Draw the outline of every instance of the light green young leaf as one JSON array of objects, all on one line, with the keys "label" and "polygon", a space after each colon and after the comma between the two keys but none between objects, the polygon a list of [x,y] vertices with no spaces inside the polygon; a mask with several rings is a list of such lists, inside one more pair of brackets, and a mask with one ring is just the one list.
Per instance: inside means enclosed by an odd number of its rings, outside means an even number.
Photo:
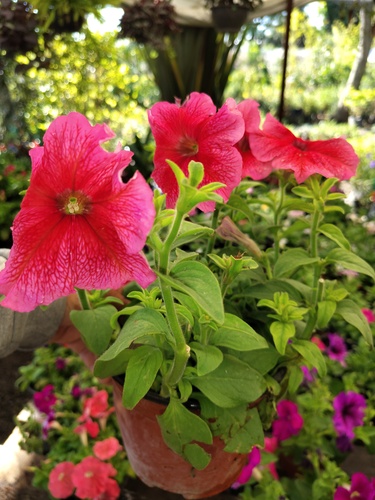
[{"label": "light green young leaf", "polygon": [[204,236],[211,236],[214,232],[213,228],[206,227],[193,223],[187,221],[183,221],[180,231],[177,237],[173,243],[172,248],[178,247],[184,244],[188,243]]},{"label": "light green young leaf", "polygon": [[323,329],[327,327],[332,317],[336,310],[336,302],[332,300],[323,300],[325,301],[318,302],[317,319],[316,325],[318,329]]},{"label": "light green young leaf", "polygon": [[272,335],[276,348],[279,353],[283,355],[285,354],[285,350],[289,339],[295,335],[295,327],[293,323],[287,323],[278,321],[274,321],[270,326],[270,331]]}]

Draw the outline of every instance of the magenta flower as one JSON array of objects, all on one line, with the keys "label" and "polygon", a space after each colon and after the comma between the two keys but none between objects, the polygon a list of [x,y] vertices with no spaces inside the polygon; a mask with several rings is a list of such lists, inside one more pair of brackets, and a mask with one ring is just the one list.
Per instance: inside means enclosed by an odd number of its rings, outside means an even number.
[{"label": "magenta flower", "polygon": [[373,311],[367,308],[363,308],[362,311],[362,312],[366,318],[369,324],[370,323],[374,323],[375,321],[375,315]]},{"label": "magenta flower", "polygon": [[242,177],[249,177],[255,180],[260,180],[266,178],[270,174],[273,169],[271,161],[263,162],[255,157],[250,147],[250,134],[255,131],[259,131],[260,119],[260,114],[258,109],[259,105],[255,100],[247,99],[238,104],[237,108],[241,113],[243,117],[245,125],[245,133],[241,140],[237,143],[236,147],[241,153],[243,162]]},{"label": "magenta flower", "polygon": [[261,459],[261,453],[258,447],[254,446],[248,456],[248,462],[243,468],[238,478],[232,486],[232,488],[236,489],[247,483],[250,479],[252,475],[254,468],[260,463]]},{"label": "magenta flower", "polygon": [[369,480],[364,474],[359,472],[352,475],[350,489],[347,489],[341,486],[336,489],[334,496],[334,500],[375,500],[375,485],[374,480]]},{"label": "magenta flower", "polygon": [[312,369],[310,369],[306,366],[304,365],[300,367],[304,377],[304,382],[308,384],[314,382],[317,374],[317,370],[314,366]]},{"label": "magenta flower", "polygon": [[338,361],[342,366],[346,367],[345,358],[347,357],[348,353],[345,342],[341,336],[335,333],[328,333],[328,339],[329,343],[326,349],[326,352],[329,358],[333,360]]},{"label": "magenta flower", "polygon": [[5,295],[2,305],[18,311],[27,312],[42,304],[47,305],[56,299],[74,292],[75,288],[90,289],[118,288],[133,280],[146,288],[156,277],[141,252],[153,223],[155,215],[152,190],[138,173],[125,185],[121,179],[121,172],[130,163],[132,152],[118,149],[113,153],[105,151],[99,144],[115,136],[106,125],[91,126],[87,119],[79,113],[71,113],[53,120],[44,137],[44,146],[31,150],[32,170],[30,186],[22,202],[21,209],[14,222],[13,233],[14,243],[5,269],[0,273],[0,293]]},{"label": "magenta flower", "polygon": [[54,386],[51,384],[47,384],[41,391],[34,393],[33,397],[33,401],[36,408],[41,412],[46,414],[50,413],[57,400],[56,396],[54,394]]},{"label": "magenta flower", "polygon": [[283,441],[295,435],[297,435],[303,426],[303,420],[302,416],[298,413],[298,406],[294,402],[287,400],[281,400],[277,405],[277,414],[278,418],[273,422],[273,436],[277,438],[279,441]]},{"label": "magenta flower", "polygon": [[67,362],[66,364],[66,360],[60,357],[58,357],[55,362],[55,364],[56,370],[61,371],[65,369]]},{"label": "magenta flower", "polygon": [[298,138],[275,118],[271,115],[267,114],[262,130],[250,133],[250,147],[255,157],[259,160],[265,162],[271,161],[273,169],[281,169],[292,170],[298,183],[304,182],[307,178],[316,173],[320,174],[327,178],[336,177],[341,180],[349,179],[355,174],[359,159],[352,147],[345,139],[341,138],[327,140],[313,141]]},{"label": "magenta flower", "polygon": [[[211,182],[220,182],[226,184],[226,187],[218,189],[217,193],[227,201],[231,192],[240,182],[242,171],[242,158],[235,145],[242,137],[244,133],[244,123],[240,112],[231,106],[223,105],[218,111],[208,95],[201,93],[193,92],[182,105],[178,100],[175,104],[167,102],[157,102],[148,112],[149,123],[156,143],[154,159],[155,168],[152,177],[160,188],[167,196],[167,208],[174,207],[178,196],[178,185],[174,175],[166,160],[170,160],[176,163],[187,176],[190,160],[201,162],[204,166],[204,176],[201,186],[205,185]],[[214,209],[214,202],[200,203],[199,208],[206,212]]]},{"label": "magenta flower", "polygon": [[366,406],[366,400],[362,395],[352,391],[339,393],[333,400],[333,406],[334,410],[333,423],[336,431],[339,436],[346,435],[349,439],[353,439],[355,435],[353,431],[354,428],[363,425],[364,413]]}]

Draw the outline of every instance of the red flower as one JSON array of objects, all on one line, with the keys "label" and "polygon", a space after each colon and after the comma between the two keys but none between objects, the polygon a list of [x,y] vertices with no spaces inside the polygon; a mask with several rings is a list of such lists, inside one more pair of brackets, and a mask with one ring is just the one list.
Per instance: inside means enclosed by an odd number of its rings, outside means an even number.
[{"label": "red flower", "polygon": [[52,470],[49,476],[48,488],[51,494],[56,498],[62,499],[70,497],[73,493],[75,487],[74,486],[72,481],[71,476],[75,467],[72,462],[65,461],[60,463],[56,466]]},{"label": "red flower", "polygon": [[129,163],[133,153],[118,149],[112,153],[104,150],[99,144],[115,136],[106,125],[91,126],[85,117],[76,112],[55,119],[44,136],[44,147],[37,147],[30,151],[33,167],[30,186],[23,200],[20,212],[14,221],[13,236],[14,244],[5,268],[0,274],[0,294],[7,295],[1,305],[20,311],[29,311],[41,304],[47,305],[56,299],[74,292],[74,288],[95,289],[119,288],[126,283],[135,280],[145,288],[156,278],[141,251],[154,221],[153,193],[143,177],[137,173],[126,185],[121,180],[121,172]]},{"label": "red flower", "polygon": [[335,177],[341,180],[348,179],[355,174],[359,159],[352,147],[347,141],[341,138],[327,140],[313,141],[297,138],[294,134],[271,115],[267,114],[262,131],[250,132],[250,146],[256,158],[261,161],[271,161],[274,169],[281,169],[292,170],[298,183],[305,181],[308,177],[316,173],[320,174],[328,178]]},{"label": "red flower", "polygon": [[[187,176],[190,160],[201,162],[204,166],[204,176],[201,186],[205,185],[211,182],[222,182],[227,186],[217,190],[226,202],[231,192],[240,183],[242,170],[242,162],[241,155],[234,145],[242,138],[244,131],[244,124],[241,114],[230,106],[224,105],[217,111],[210,97],[202,93],[193,92],[182,105],[178,101],[174,104],[166,102],[156,103],[148,112],[149,123],[156,142],[154,161],[155,167],[152,176],[162,191],[167,194],[167,204],[169,208],[174,206],[178,197],[178,185],[174,175],[165,160],[170,160],[176,163]],[[214,202],[200,203],[199,208],[206,212],[214,209]]]},{"label": "red flower", "polygon": [[[99,424],[88,418],[84,423],[79,425],[74,429],[74,433],[82,435],[87,433],[90,437],[95,438],[97,437],[100,431]],[[86,441],[87,439],[87,435],[84,439]]]},{"label": "red flower", "polygon": [[117,472],[111,464],[100,461],[97,457],[88,456],[75,466],[72,475],[72,482],[77,489],[75,495],[79,498],[84,499],[88,498],[93,499],[104,493],[107,487],[107,483],[111,476],[115,476]]},{"label": "red flower", "polygon": [[96,457],[102,460],[106,460],[111,458],[116,455],[119,450],[123,449],[116,437],[109,437],[109,438],[96,442],[93,447],[93,451]]},{"label": "red flower", "polygon": [[102,493],[96,497],[95,496],[95,500],[116,500],[120,495],[121,491],[119,486],[116,480],[108,478],[106,482],[106,488],[103,493]]},{"label": "red flower", "polygon": [[84,401],[84,410],[82,415],[79,420],[82,421],[89,417],[96,418],[100,418],[107,417],[114,411],[114,407],[108,407],[108,392],[104,389],[96,392],[93,396],[89,398]]},{"label": "red flower", "polygon": [[259,105],[255,100],[247,99],[238,104],[237,108],[242,114],[245,124],[245,132],[243,138],[235,145],[242,155],[243,163],[242,178],[249,177],[255,180],[260,180],[266,178],[271,172],[273,170],[272,163],[269,161],[264,162],[257,159],[254,155],[250,147],[250,134],[259,130],[260,120],[260,114],[258,109]]}]

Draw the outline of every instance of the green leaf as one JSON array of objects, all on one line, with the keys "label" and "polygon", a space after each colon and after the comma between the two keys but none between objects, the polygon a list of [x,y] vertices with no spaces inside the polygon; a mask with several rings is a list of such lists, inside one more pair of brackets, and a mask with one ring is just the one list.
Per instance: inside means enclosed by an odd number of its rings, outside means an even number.
[{"label": "green leaf", "polygon": [[351,246],[349,242],[345,237],[340,229],[336,226],[332,224],[323,224],[323,225],[319,227],[319,232],[323,234],[328,238],[337,243],[340,247],[349,251],[351,250]]},{"label": "green leaf", "polygon": [[324,208],[324,213],[333,212],[339,212],[343,214],[345,214],[345,210],[340,206],[334,205],[326,205]]},{"label": "green leaf", "polygon": [[325,360],[323,355],[317,345],[310,341],[299,339],[294,339],[292,343],[292,348],[298,352],[310,365],[316,368],[320,376],[323,377],[326,375],[327,369]]},{"label": "green leaf", "polygon": [[293,323],[287,323],[278,321],[274,321],[270,326],[270,331],[272,335],[276,348],[279,353],[283,355],[285,354],[285,350],[289,339],[295,335],[295,327]]},{"label": "green leaf", "polygon": [[304,266],[317,262],[320,258],[313,258],[309,256],[308,252],[300,248],[286,250],[278,259],[275,265],[274,270],[274,275],[277,279],[282,276],[289,275],[299,267]]},{"label": "green leaf", "polygon": [[288,387],[288,391],[293,394],[296,393],[298,389],[303,381],[304,376],[302,371],[300,367],[296,365],[291,365],[289,368]]},{"label": "green leaf", "polygon": [[202,447],[195,443],[191,444],[187,444],[184,448],[183,456],[195,469],[199,470],[203,470],[209,463],[211,459],[211,455],[205,451]]},{"label": "green leaf", "polygon": [[113,330],[110,324],[110,320],[113,315],[117,313],[117,309],[112,305],[106,305],[95,309],[85,310],[75,310],[71,311],[70,316],[71,320],[75,327],[79,330],[86,345],[90,351],[97,355],[101,355],[108,346],[112,336]]},{"label": "green leaf", "polygon": [[233,209],[237,212],[242,212],[242,214],[246,216],[250,221],[252,221],[254,217],[254,215],[251,209],[247,205],[245,200],[240,196],[236,194],[232,193],[229,199],[226,204],[227,205],[225,206]]},{"label": "green leaf", "polygon": [[275,367],[281,355],[272,347],[270,346],[266,349],[258,349],[239,353],[235,353],[238,358],[242,361],[246,363],[262,375],[269,373],[271,369]]},{"label": "green leaf", "polygon": [[133,352],[131,349],[126,349],[123,351],[119,351],[116,357],[112,358],[108,360],[104,360],[100,357],[95,361],[93,372],[96,377],[103,378],[111,377],[117,375],[121,375],[125,373],[127,365]]},{"label": "green leaf", "polygon": [[243,351],[248,351],[254,349],[260,349],[269,347],[267,341],[260,335],[255,332],[252,327],[238,317],[229,313],[225,313],[225,319],[223,325],[220,327],[210,335],[209,340],[210,344],[226,347],[236,350]]},{"label": "green leaf", "polygon": [[262,423],[257,409],[254,408],[247,412],[247,419],[244,425],[239,428],[237,432],[226,441],[225,451],[233,453],[249,453],[253,445],[264,446],[264,435]]},{"label": "green leaf", "polygon": [[212,444],[212,434],[207,423],[198,416],[185,408],[181,402],[172,398],[163,414],[157,417],[165,443],[175,452],[187,460],[196,468],[200,467],[204,468],[207,464],[207,460],[205,461],[201,451],[199,451],[189,446],[186,454],[186,445],[190,445],[194,442],[199,442],[207,444]]},{"label": "green leaf", "polygon": [[123,398],[122,398],[124,406],[129,409],[133,409],[144,396],[145,396],[152,386],[154,382],[159,369],[163,361],[163,355],[160,349],[151,346],[143,345],[134,350],[127,367],[124,385]]},{"label": "green leaf", "polygon": [[224,355],[223,361],[218,368],[204,376],[198,377],[193,376],[189,378],[190,382],[196,387],[209,399],[218,406],[224,408],[232,408],[243,403],[249,403],[254,401],[261,396],[266,389],[266,384],[264,378],[255,370],[250,367],[245,363],[240,361],[234,357],[229,355]]},{"label": "green leaf", "polygon": [[338,264],[344,268],[349,269],[369,276],[375,281],[375,272],[371,265],[354,253],[344,249],[340,248],[336,248],[329,252],[326,258],[326,263],[333,263]]},{"label": "green leaf", "polygon": [[297,186],[293,188],[292,187],[292,192],[296,195],[302,197],[312,199],[314,198],[314,193],[309,189],[305,186]]},{"label": "green leaf", "polygon": [[[273,279],[261,284],[254,285],[248,288],[244,294],[247,297],[253,297],[259,299],[268,299],[272,300],[275,292],[287,292],[291,299],[295,300],[300,301],[302,296],[300,292],[294,284],[290,283],[281,279]],[[306,287],[310,291],[311,291],[311,287]],[[301,284],[297,281],[297,285]]]},{"label": "green leaf", "polygon": [[172,248],[178,247],[195,240],[204,236],[211,236],[215,231],[211,228],[196,224],[188,221],[184,221],[181,226],[180,232],[176,238],[173,243]]},{"label": "green leaf", "polygon": [[97,362],[103,362],[115,360],[120,353],[127,348],[136,340],[146,336],[161,335],[172,341],[167,323],[162,314],[153,309],[146,308],[142,308],[129,317],[116,340],[101,356]]},{"label": "green leaf", "polygon": [[373,335],[367,320],[363,314],[359,306],[353,301],[349,299],[345,299],[337,304],[336,313],[340,316],[347,322],[353,326],[358,329],[368,343],[372,348],[374,344],[373,339]]},{"label": "green leaf", "polygon": [[326,300],[324,301],[318,302],[317,321],[316,326],[320,329],[326,328],[336,310],[336,302],[331,300]]},{"label": "green leaf", "polygon": [[191,261],[183,261],[175,265],[171,270],[171,274],[167,276],[162,275],[159,277],[173,288],[190,296],[198,304],[201,309],[213,319],[220,324],[224,322],[224,314],[223,301],[219,283],[215,276],[206,266],[199,262]]},{"label": "green leaf", "polygon": [[204,375],[216,369],[220,364],[223,360],[223,354],[221,350],[214,346],[206,345],[201,344],[197,342],[190,342],[190,347],[194,352],[196,356],[197,360],[197,372],[198,376]]}]

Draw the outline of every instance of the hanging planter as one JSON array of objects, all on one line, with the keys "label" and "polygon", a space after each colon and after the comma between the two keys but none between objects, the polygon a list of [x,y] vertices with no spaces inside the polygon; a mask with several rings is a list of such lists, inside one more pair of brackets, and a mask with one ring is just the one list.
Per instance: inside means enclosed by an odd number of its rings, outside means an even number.
[{"label": "hanging planter", "polygon": [[212,16],[212,21],[216,30],[220,32],[231,33],[237,33],[246,21],[249,12],[249,8],[241,7],[235,8],[223,6],[224,7],[219,6],[211,8]]},{"label": "hanging planter", "polygon": [[[229,453],[224,451],[225,443],[216,436],[211,445],[203,445],[204,450],[211,455],[211,460],[208,466],[202,470],[195,469],[185,460],[170,449],[165,443],[157,418],[164,413],[168,400],[161,398],[155,393],[148,394],[146,398],[142,399],[133,410],[128,410],[123,406],[122,399],[123,386],[114,380],[113,384],[116,415],[126,449],[127,456],[135,473],[146,485],[182,495],[185,499],[198,499],[213,496],[229,488],[236,480],[247,461],[248,454]],[[193,402],[190,406],[190,411],[198,411]]]}]

